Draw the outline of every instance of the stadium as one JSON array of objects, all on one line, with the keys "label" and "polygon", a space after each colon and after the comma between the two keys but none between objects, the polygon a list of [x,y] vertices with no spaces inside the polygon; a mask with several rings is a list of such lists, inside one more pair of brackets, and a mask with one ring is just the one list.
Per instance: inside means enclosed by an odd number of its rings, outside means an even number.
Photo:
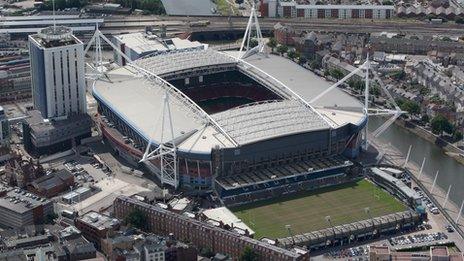
[{"label": "stadium", "polygon": [[[311,189],[344,182],[348,173],[354,168],[350,160],[359,154],[361,142],[361,131],[368,121],[360,102],[336,87],[316,102],[308,103],[329,87],[329,83],[318,77],[292,61],[275,55],[253,55],[245,59],[236,59],[234,53],[225,53],[209,49],[172,52],[143,58],[108,72],[105,77],[94,83],[93,94],[98,103],[99,126],[103,135],[118,154],[134,165],[142,165],[159,177],[162,183],[188,190],[204,191],[215,189],[226,204],[232,206],[243,202],[268,198],[278,194]],[[151,149],[165,143],[175,148],[175,176],[168,179],[160,173],[161,160],[155,159],[139,163],[149,143]],[[255,192],[251,200],[249,191]]]}]

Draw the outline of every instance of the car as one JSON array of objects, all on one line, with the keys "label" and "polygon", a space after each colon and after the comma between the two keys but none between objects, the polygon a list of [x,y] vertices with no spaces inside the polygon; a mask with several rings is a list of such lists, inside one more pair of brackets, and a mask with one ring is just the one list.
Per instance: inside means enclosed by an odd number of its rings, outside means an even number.
[{"label": "car", "polygon": [[431,213],[436,215],[440,213],[439,212],[438,208],[434,207],[435,208],[431,208],[430,211]]},{"label": "car", "polygon": [[454,231],[453,227],[450,225],[449,225],[445,227],[446,229],[449,233],[453,233]]}]

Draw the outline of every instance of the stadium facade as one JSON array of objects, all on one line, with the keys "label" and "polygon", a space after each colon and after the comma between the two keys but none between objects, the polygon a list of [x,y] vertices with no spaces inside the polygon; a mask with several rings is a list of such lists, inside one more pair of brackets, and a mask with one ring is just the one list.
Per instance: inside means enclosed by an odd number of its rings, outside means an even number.
[{"label": "stadium facade", "polygon": [[[275,188],[290,190],[307,189],[320,186],[327,179],[334,183],[341,182],[353,166],[351,159],[358,156],[361,145],[361,130],[367,125],[367,117],[360,102],[340,89],[335,88],[316,101],[308,103],[331,85],[288,59],[272,55],[266,57],[254,55],[243,60],[234,58],[233,53],[221,53],[209,49],[172,52],[140,59],[130,64],[107,73],[105,77],[94,83],[93,94],[98,103],[100,129],[105,138],[122,157],[137,165],[150,141],[153,148],[164,142],[170,131],[163,131],[163,125],[159,119],[163,112],[163,103],[168,89],[169,96],[170,120],[175,138],[168,141],[177,148],[176,161],[180,187],[202,190],[215,188],[221,196],[230,200],[232,205],[236,196],[254,190],[269,190]],[[160,160],[152,160],[144,163],[154,174],[159,173]],[[149,74],[161,78],[141,76],[140,67]]]}]

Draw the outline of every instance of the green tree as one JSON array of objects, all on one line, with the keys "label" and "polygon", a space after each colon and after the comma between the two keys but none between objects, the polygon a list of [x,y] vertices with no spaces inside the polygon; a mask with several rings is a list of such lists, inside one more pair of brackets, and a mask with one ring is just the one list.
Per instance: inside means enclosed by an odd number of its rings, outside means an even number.
[{"label": "green tree", "polygon": [[302,56],[300,56],[299,59],[299,63],[302,64],[306,64],[308,61],[306,57]]},{"label": "green tree", "polygon": [[383,2],[382,0],[382,5],[393,5],[393,2],[389,0],[384,0]]},{"label": "green tree", "polygon": [[244,250],[239,259],[241,261],[257,261],[259,258],[258,252],[257,254],[251,247],[247,246],[246,246]]},{"label": "green tree", "polygon": [[362,80],[354,79],[353,78],[348,81],[348,84],[352,89],[356,90],[360,91],[358,90],[363,90],[365,88],[365,84],[361,81]]},{"label": "green tree", "polygon": [[398,106],[404,111],[406,111],[411,114],[419,114],[420,112],[420,107],[419,103],[405,99],[401,99],[397,100],[397,102]]},{"label": "green tree", "polygon": [[390,74],[390,77],[396,80],[402,80],[404,79],[406,75],[404,71],[397,71],[399,72],[394,72]]},{"label": "green tree", "polygon": [[431,119],[431,124],[432,132],[436,134],[441,134],[442,132],[453,133],[454,126],[448,121],[449,120],[442,115],[440,114]]},{"label": "green tree", "polygon": [[456,129],[453,133],[453,139],[455,142],[459,141],[463,139],[463,133],[461,131],[457,130]]},{"label": "green tree", "polygon": [[330,70],[330,75],[336,79],[339,80],[343,78],[345,74],[339,69],[334,69]]},{"label": "green tree", "polygon": [[47,214],[44,221],[45,224],[54,224],[54,220],[59,217],[58,216],[56,213],[52,212],[52,213]]},{"label": "green tree", "polygon": [[146,13],[157,14],[165,14],[165,10],[161,0],[113,0],[113,2],[120,4],[124,7],[128,7],[132,9],[140,9],[146,12]]},{"label": "green tree", "polygon": [[421,117],[421,121],[425,123],[428,123],[429,121],[430,120],[428,115],[427,114],[423,114]]},{"label": "green tree", "polygon": [[293,50],[288,51],[287,55],[289,59],[290,58],[292,60],[294,60],[297,56],[297,55],[296,51],[292,49]]},{"label": "green tree", "polygon": [[279,45],[277,48],[277,52],[278,52],[282,55],[288,51],[288,47],[285,45]]},{"label": "green tree", "polygon": [[455,19],[455,23],[460,24],[464,24],[464,18],[460,17],[458,17]]},{"label": "green tree", "polygon": [[258,44],[258,40],[255,38],[251,38],[250,41],[250,48],[256,47]]},{"label": "green tree", "polygon": [[310,65],[310,66],[313,70],[316,69],[320,69],[322,65],[321,65],[320,61],[316,60],[318,59],[314,59],[312,60],[311,61],[309,65]]},{"label": "green tree", "polygon": [[133,211],[129,213],[129,214],[126,218],[126,223],[130,224],[134,227],[139,229],[143,229],[146,228],[147,221],[147,217],[145,213],[142,211],[138,209],[134,209]]},{"label": "green tree", "polygon": [[277,42],[275,38],[270,38],[267,44],[269,48],[270,47],[273,51],[277,46]]}]

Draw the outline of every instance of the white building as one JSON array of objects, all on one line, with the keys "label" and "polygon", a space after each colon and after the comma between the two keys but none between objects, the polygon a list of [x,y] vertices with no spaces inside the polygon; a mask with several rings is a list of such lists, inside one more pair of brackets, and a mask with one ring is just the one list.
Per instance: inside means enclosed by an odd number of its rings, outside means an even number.
[{"label": "white building", "polygon": [[[120,51],[129,57],[133,61],[150,54],[156,55],[172,51],[191,50],[199,49],[200,50],[207,49],[208,45],[195,41],[191,41],[186,39],[174,38],[167,38],[158,36],[148,31],[143,33],[142,32],[118,35],[113,37],[113,41]],[[127,63],[125,60],[118,52],[114,51],[114,58],[117,64],[123,66]]]},{"label": "white building", "polygon": [[72,34],[72,30],[67,27],[56,26],[43,29],[37,34],[29,36],[29,43],[31,66],[32,88],[34,107],[41,112],[43,118],[48,119],[61,119],[66,118],[71,115],[82,114],[86,113],[85,85],[84,56],[84,46],[82,42]]},{"label": "white building", "polygon": [[319,19],[327,19],[331,18],[336,19],[389,19],[395,15],[395,10],[393,5],[326,5],[304,4],[300,4],[295,1],[287,1],[263,0],[260,10],[263,16],[274,17],[287,17],[296,18]]}]

